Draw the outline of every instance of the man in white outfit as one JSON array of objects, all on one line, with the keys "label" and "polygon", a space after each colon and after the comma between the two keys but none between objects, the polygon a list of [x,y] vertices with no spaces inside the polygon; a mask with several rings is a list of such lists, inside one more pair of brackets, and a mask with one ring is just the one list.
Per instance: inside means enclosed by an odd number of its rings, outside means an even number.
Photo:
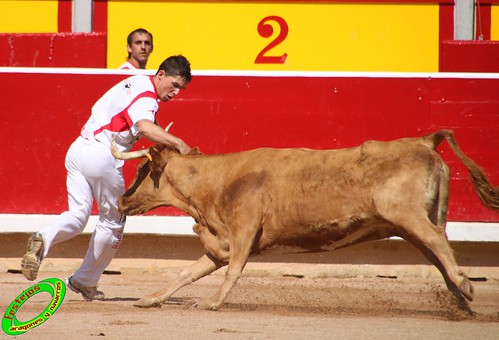
[{"label": "man in white outfit", "polygon": [[103,300],[104,294],[96,288],[100,277],[113,258],[122,240],[125,220],[118,210],[118,199],[125,191],[124,179],[122,170],[123,162],[114,158],[110,150],[112,139],[116,140],[119,151],[129,151],[136,140],[142,136],[155,143],[163,143],[176,147],[182,155],[189,153],[191,149],[183,140],[167,132],[155,123],[160,100],[166,102],[175,97],[191,80],[190,62],[184,57],[180,55],[169,57],[163,62],[154,76],[138,75],[130,77],[118,83],[102,96],[94,105],[89,119],[82,129],[81,134],[70,147],[66,156],[68,202],[69,210],[63,213],[51,224],[30,236],[26,253],[22,260],[22,273],[29,280],[35,280],[42,260],[46,257],[52,245],[69,239],[81,233],[84,229],[91,213],[94,197],[98,205],[99,217],[86,254],[81,266],[66,280],[68,287],[76,293],[81,293],[85,300]]}]

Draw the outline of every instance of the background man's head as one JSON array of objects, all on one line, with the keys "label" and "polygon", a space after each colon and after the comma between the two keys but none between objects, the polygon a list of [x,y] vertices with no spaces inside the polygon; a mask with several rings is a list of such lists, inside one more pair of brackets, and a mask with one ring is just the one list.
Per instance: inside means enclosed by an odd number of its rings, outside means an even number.
[{"label": "background man's head", "polygon": [[128,60],[138,68],[141,69],[145,69],[149,56],[153,50],[153,38],[152,34],[143,28],[140,28],[133,31],[129,34],[127,38],[127,42]]}]

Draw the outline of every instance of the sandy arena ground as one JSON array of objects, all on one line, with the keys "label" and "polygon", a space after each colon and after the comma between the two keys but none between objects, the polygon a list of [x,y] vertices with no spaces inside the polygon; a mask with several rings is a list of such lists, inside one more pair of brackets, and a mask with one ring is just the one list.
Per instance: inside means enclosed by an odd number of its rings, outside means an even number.
[{"label": "sandy arena ground", "polygon": [[[134,302],[144,295],[160,289],[173,280],[183,267],[192,261],[184,261],[115,259],[106,274],[102,277],[99,288],[106,293],[106,301],[85,302],[81,296],[68,291],[60,309],[46,322],[22,335],[15,337],[0,332],[0,339],[93,339],[103,337],[109,339],[348,339],[499,339],[499,283],[495,270],[475,282],[476,300],[469,305],[476,315],[470,316],[458,308],[453,298],[446,290],[442,278],[427,266],[417,267],[423,275],[419,277],[400,277],[396,275],[365,276],[360,270],[354,275],[330,275],[331,270],[337,272],[344,266],[334,266],[307,264],[294,264],[250,263],[219,312],[191,309],[190,304],[197,299],[209,296],[217,290],[223,279],[224,269],[178,291],[171,300],[161,308],[141,309],[133,306]],[[0,306],[2,313],[18,294],[41,279],[52,277],[63,278],[71,274],[80,260],[47,259],[36,282],[27,282],[20,273],[0,271]],[[26,321],[41,313],[51,299],[48,293],[39,293],[23,305],[16,316],[18,320]],[[16,259],[0,259],[0,269],[18,267]]]}]

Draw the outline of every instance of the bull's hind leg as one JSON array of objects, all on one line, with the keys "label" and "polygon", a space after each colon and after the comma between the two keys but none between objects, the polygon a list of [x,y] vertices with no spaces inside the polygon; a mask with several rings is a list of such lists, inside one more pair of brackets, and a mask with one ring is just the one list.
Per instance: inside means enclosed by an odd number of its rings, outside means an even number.
[{"label": "bull's hind leg", "polygon": [[437,198],[435,201],[435,205],[431,214],[430,213],[430,218],[433,223],[434,224],[445,230],[447,221],[447,216],[449,193],[449,189],[450,173],[449,169],[446,165],[442,163],[439,172]]},{"label": "bull's hind leg", "polygon": [[432,263],[437,267],[442,274],[449,290],[460,300],[464,302],[463,296],[470,301],[472,301],[474,292],[473,287],[465,274],[458,266],[447,238],[443,229],[432,224],[426,217],[414,218],[407,217],[401,226],[403,231],[401,236],[416,246],[428,259]]},{"label": "bull's hind leg", "polygon": [[164,289],[145,296],[135,303],[134,305],[138,307],[148,308],[151,307],[161,307],[162,304],[177,291],[181,288],[196,281],[201,278],[213,272],[223,266],[225,266],[223,262],[215,258],[209,254],[205,254],[196,262],[182,271],[172,285]]}]

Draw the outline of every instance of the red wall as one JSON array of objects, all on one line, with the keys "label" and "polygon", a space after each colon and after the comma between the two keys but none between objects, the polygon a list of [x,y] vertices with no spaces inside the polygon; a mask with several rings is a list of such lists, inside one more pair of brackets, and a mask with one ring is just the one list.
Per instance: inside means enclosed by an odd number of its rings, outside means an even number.
[{"label": "red wall", "polygon": [[439,72],[499,72],[499,41],[495,41],[485,40],[481,41],[477,40],[472,41],[456,40],[446,40],[440,45],[439,64]]},{"label": "red wall", "polygon": [[[355,146],[369,139],[387,140],[402,137],[419,136],[441,128],[453,129],[463,151],[473,158],[485,169],[494,185],[499,185],[499,99],[499,77],[491,79],[470,78],[444,78],[442,74],[426,74],[403,77],[337,76],[333,75],[324,77],[226,76],[194,76],[193,82],[174,101],[163,105],[157,118],[164,127],[169,121],[175,121],[172,133],[179,135],[192,146],[199,146],[204,153],[228,152],[265,146],[284,147],[337,148]],[[88,117],[92,105],[106,90],[125,76],[114,74],[53,74],[0,72],[2,99],[0,106],[2,114],[2,151],[0,155],[0,178],[3,196],[0,213],[28,213],[57,214],[66,209],[66,199],[64,159],[66,150]],[[452,172],[449,219],[453,221],[499,221],[499,215],[484,208],[479,201],[465,170],[445,145],[440,149]],[[136,163],[130,162],[125,167],[127,183],[133,178]],[[179,214],[174,210],[155,210],[156,214]],[[142,141],[139,147],[149,144]]]},{"label": "red wall", "polygon": [[107,64],[107,33],[42,33],[24,34],[0,33],[0,66],[37,67],[82,67],[105,68]]}]

